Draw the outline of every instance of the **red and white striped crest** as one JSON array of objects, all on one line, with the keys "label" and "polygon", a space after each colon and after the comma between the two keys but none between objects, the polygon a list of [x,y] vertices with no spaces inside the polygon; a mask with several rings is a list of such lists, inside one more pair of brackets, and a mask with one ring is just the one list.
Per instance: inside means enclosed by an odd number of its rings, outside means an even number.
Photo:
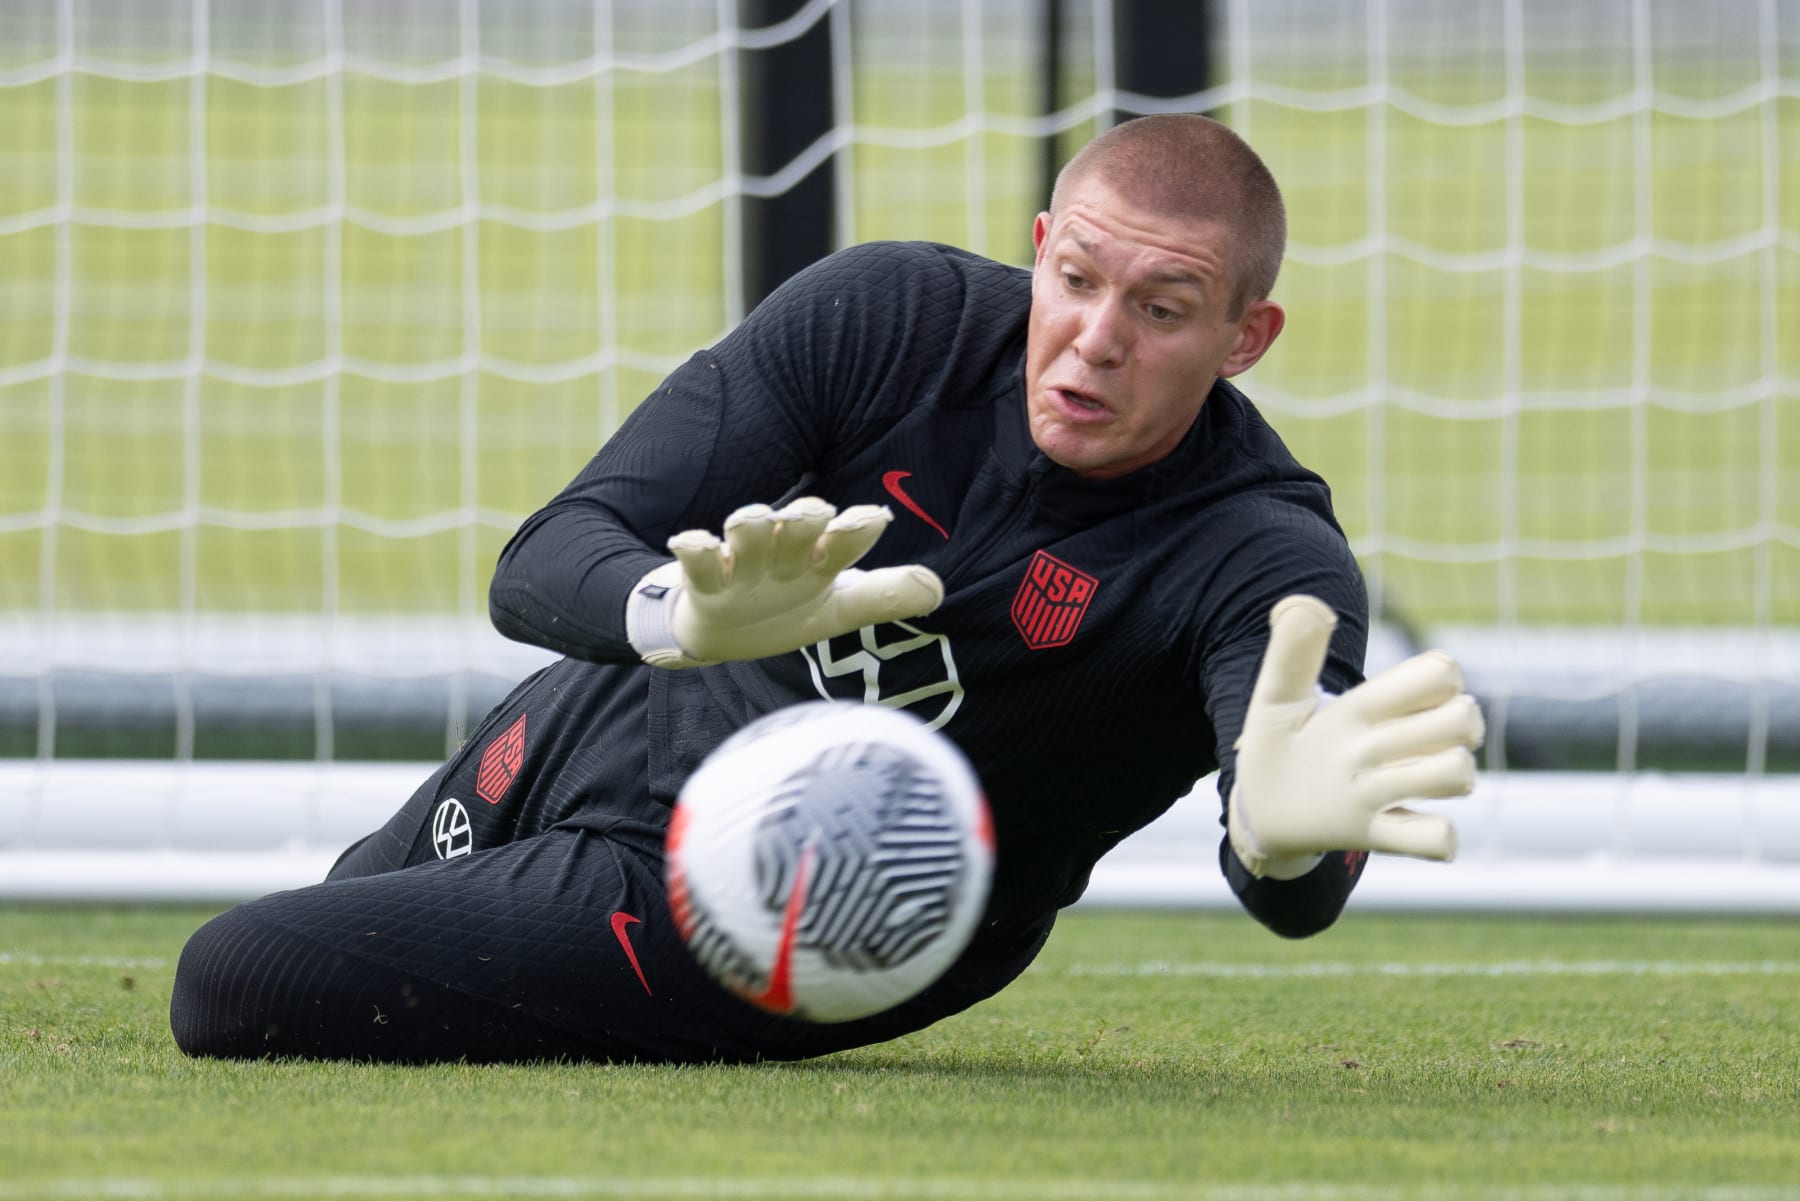
[{"label": "red and white striped crest", "polygon": [[1035,650],[1065,645],[1072,640],[1097,589],[1097,578],[1039,550],[1033,556],[1011,606],[1011,617],[1028,647]]},{"label": "red and white striped crest", "polygon": [[516,778],[522,765],[525,751],[526,715],[522,712],[509,728],[492,740],[484,751],[479,766],[476,785],[477,795],[490,804],[498,804],[504,797]]}]

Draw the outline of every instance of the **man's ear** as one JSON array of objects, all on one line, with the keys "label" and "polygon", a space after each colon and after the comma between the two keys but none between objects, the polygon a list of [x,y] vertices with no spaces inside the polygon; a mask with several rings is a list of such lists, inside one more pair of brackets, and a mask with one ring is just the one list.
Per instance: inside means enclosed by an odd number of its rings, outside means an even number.
[{"label": "man's ear", "polygon": [[1228,378],[1240,374],[1256,364],[1274,343],[1285,325],[1285,313],[1279,304],[1265,299],[1251,302],[1239,322],[1239,335],[1236,345],[1221,365],[1218,373],[1220,378]]},{"label": "man's ear", "polygon": [[1034,257],[1041,257],[1042,250],[1050,227],[1050,213],[1041,211],[1034,220],[1032,230],[1032,237],[1034,249]]}]

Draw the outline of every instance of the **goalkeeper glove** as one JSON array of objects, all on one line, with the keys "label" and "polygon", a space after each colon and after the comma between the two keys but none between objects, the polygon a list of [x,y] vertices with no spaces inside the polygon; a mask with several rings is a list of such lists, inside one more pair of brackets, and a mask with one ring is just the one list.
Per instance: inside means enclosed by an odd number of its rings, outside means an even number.
[{"label": "goalkeeper glove", "polygon": [[626,609],[627,640],[653,667],[680,668],[779,655],[871,624],[924,615],[943,602],[943,586],[934,572],[918,564],[862,571],[851,566],[867,553],[893,516],[884,506],[860,505],[839,512],[825,501],[812,497],[796,499],[777,512],[763,504],[742,507],[726,518],[723,541],[704,529],[678,532],[667,543],[677,560],[652,570],[634,587]]},{"label": "goalkeeper glove", "polygon": [[1456,660],[1438,650],[1415,656],[1336,698],[1321,693],[1317,683],[1337,617],[1323,602],[1297,594],[1280,600],[1270,612],[1271,635],[1238,739],[1235,782],[1228,802],[1227,829],[1234,852],[1252,874],[1286,880],[1306,873],[1330,850],[1373,850],[1439,860],[1453,859],[1457,845],[1454,827],[1442,816],[1411,811],[1400,804],[1408,798],[1444,798],[1469,794],[1475,783],[1474,749],[1483,741],[1484,725],[1477,703],[1465,693]]}]

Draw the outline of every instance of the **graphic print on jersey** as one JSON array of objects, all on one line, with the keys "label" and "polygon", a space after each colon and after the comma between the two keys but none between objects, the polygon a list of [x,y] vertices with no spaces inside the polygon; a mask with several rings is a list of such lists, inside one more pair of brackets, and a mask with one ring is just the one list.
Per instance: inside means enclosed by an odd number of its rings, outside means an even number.
[{"label": "graphic print on jersey", "polygon": [[[854,700],[906,710],[935,730],[941,730],[958,711],[965,695],[947,635],[925,632],[906,621],[869,626],[800,650],[808,665],[815,688],[825,700]],[[862,683],[861,691],[831,681],[860,675]]]},{"label": "graphic print on jersey", "polygon": [[882,484],[885,490],[908,510],[935,530],[947,540],[950,536],[948,530],[931,516],[909,495],[901,488],[901,483],[912,476],[911,471],[894,470],[883,473]]},{"label": "graphic print on jersey", "polygon": [[470,854],[473,848],[472,826],[468,813],[460,801],[453,797],[441,802],[434,812],[432,822],[433,851],[440,860],[448,860]]},{"label": "graphic print on jersey", "polygon": [[526,714],[522,712],[510,727],[491,741],[483,753],[479,766],[476,785],[477,796],[491,804],[499,804],[517,777],[524,758],[526,727]]},{"label": "graphic print on jersey", "polygon": [[1099,584],[1095,577],[1059,560],[1039,549],[1033,556],[1011,606],[1011,618],[1028,647],[1035,650],[1063,646],[1072,640]]}]

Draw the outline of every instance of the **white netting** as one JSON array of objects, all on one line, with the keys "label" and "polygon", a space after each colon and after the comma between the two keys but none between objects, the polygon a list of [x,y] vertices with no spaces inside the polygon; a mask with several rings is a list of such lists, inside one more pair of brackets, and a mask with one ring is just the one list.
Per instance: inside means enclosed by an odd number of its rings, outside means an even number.
[{"label": "white netting", "polygon": [[[407,3],[19,0],[0,9],[0,751],[18,761],[0,789],[0,854],[60,846],[79,760],[157,759],[200,779],[210,759],[431,760],[538,657],[485,629],[485,579],[507,532],[569,477],[661,374],[742,316],[742,195],[781,196],[829,157],[839,197],[836,241],[931,237],[1024,263],[1047,137],[1067,152],[1120,110],[1205,109],[1228,119],[1261,149],[1287,190],[1294,238],[1278,293],[1291,315],[1285,340],[1245,385],[1301,455],[1325,473],[1389,626],[1374,662],[1400,654],[1408,631],[1461,652],[1490,707],[1494,767],[1615,769],[1607,846],[1628,849],[1651,814],[1633,772],[1708,770],[1724,790],[1800,767],[1800,1],[1516,0],[1233,0],[1215,5],[1210,82],[1194,95],[1153,99],[1115,89],[1114,3],[1062,3],[1056,88],[1045,87],[1047,7],[992,0],[811,0],[766,29],[739,29],[735,0],[419,0]],[[832,131],[766,177],[743,172],[740,54],[797,38],[824,22],[830,36]],[[181,846],[206,804],[157,802],[146,844]],[[1751,861],[1768,841],[1720,801]]]},{"label": "white netting", "polygon": [[[1735,722],[1721,766],[1795,769],[1793,627],[1800,614],[1800,509],[1782,483],[1800,474],[1795,340],[1800,254],[1794,151],[1800,82],[1792,75],[1800,6],[1768,3],[1698,5],[1373,3],[1334,8],[1287,2],[1232,5],[1234,78],[1253,77],[1228,108],[1316,220],[1290,255],[1285,286],[1326,294],[1316,313],[1349,332],[1329,342],[1350,361],[1286,355],[1259,376],[1256,394],[1298,445],[1339,460],[1329,472],[1377,602],[1419,617],[1441,639],[1503,644],[1513,653],[1494,689],[1498,752],[1531,764],[1574,716],[1591,742],[1594,721],[1611,717],[1610,760],[1622,770],[1684,765],[1693,723]],[[1615,698],[1611,713],[1574,713],[1573,701]],[[1555,661],[1570,641],[1590,648],[1562,672]],[[1692,650],[1725,646],[1709,668]]]}]

